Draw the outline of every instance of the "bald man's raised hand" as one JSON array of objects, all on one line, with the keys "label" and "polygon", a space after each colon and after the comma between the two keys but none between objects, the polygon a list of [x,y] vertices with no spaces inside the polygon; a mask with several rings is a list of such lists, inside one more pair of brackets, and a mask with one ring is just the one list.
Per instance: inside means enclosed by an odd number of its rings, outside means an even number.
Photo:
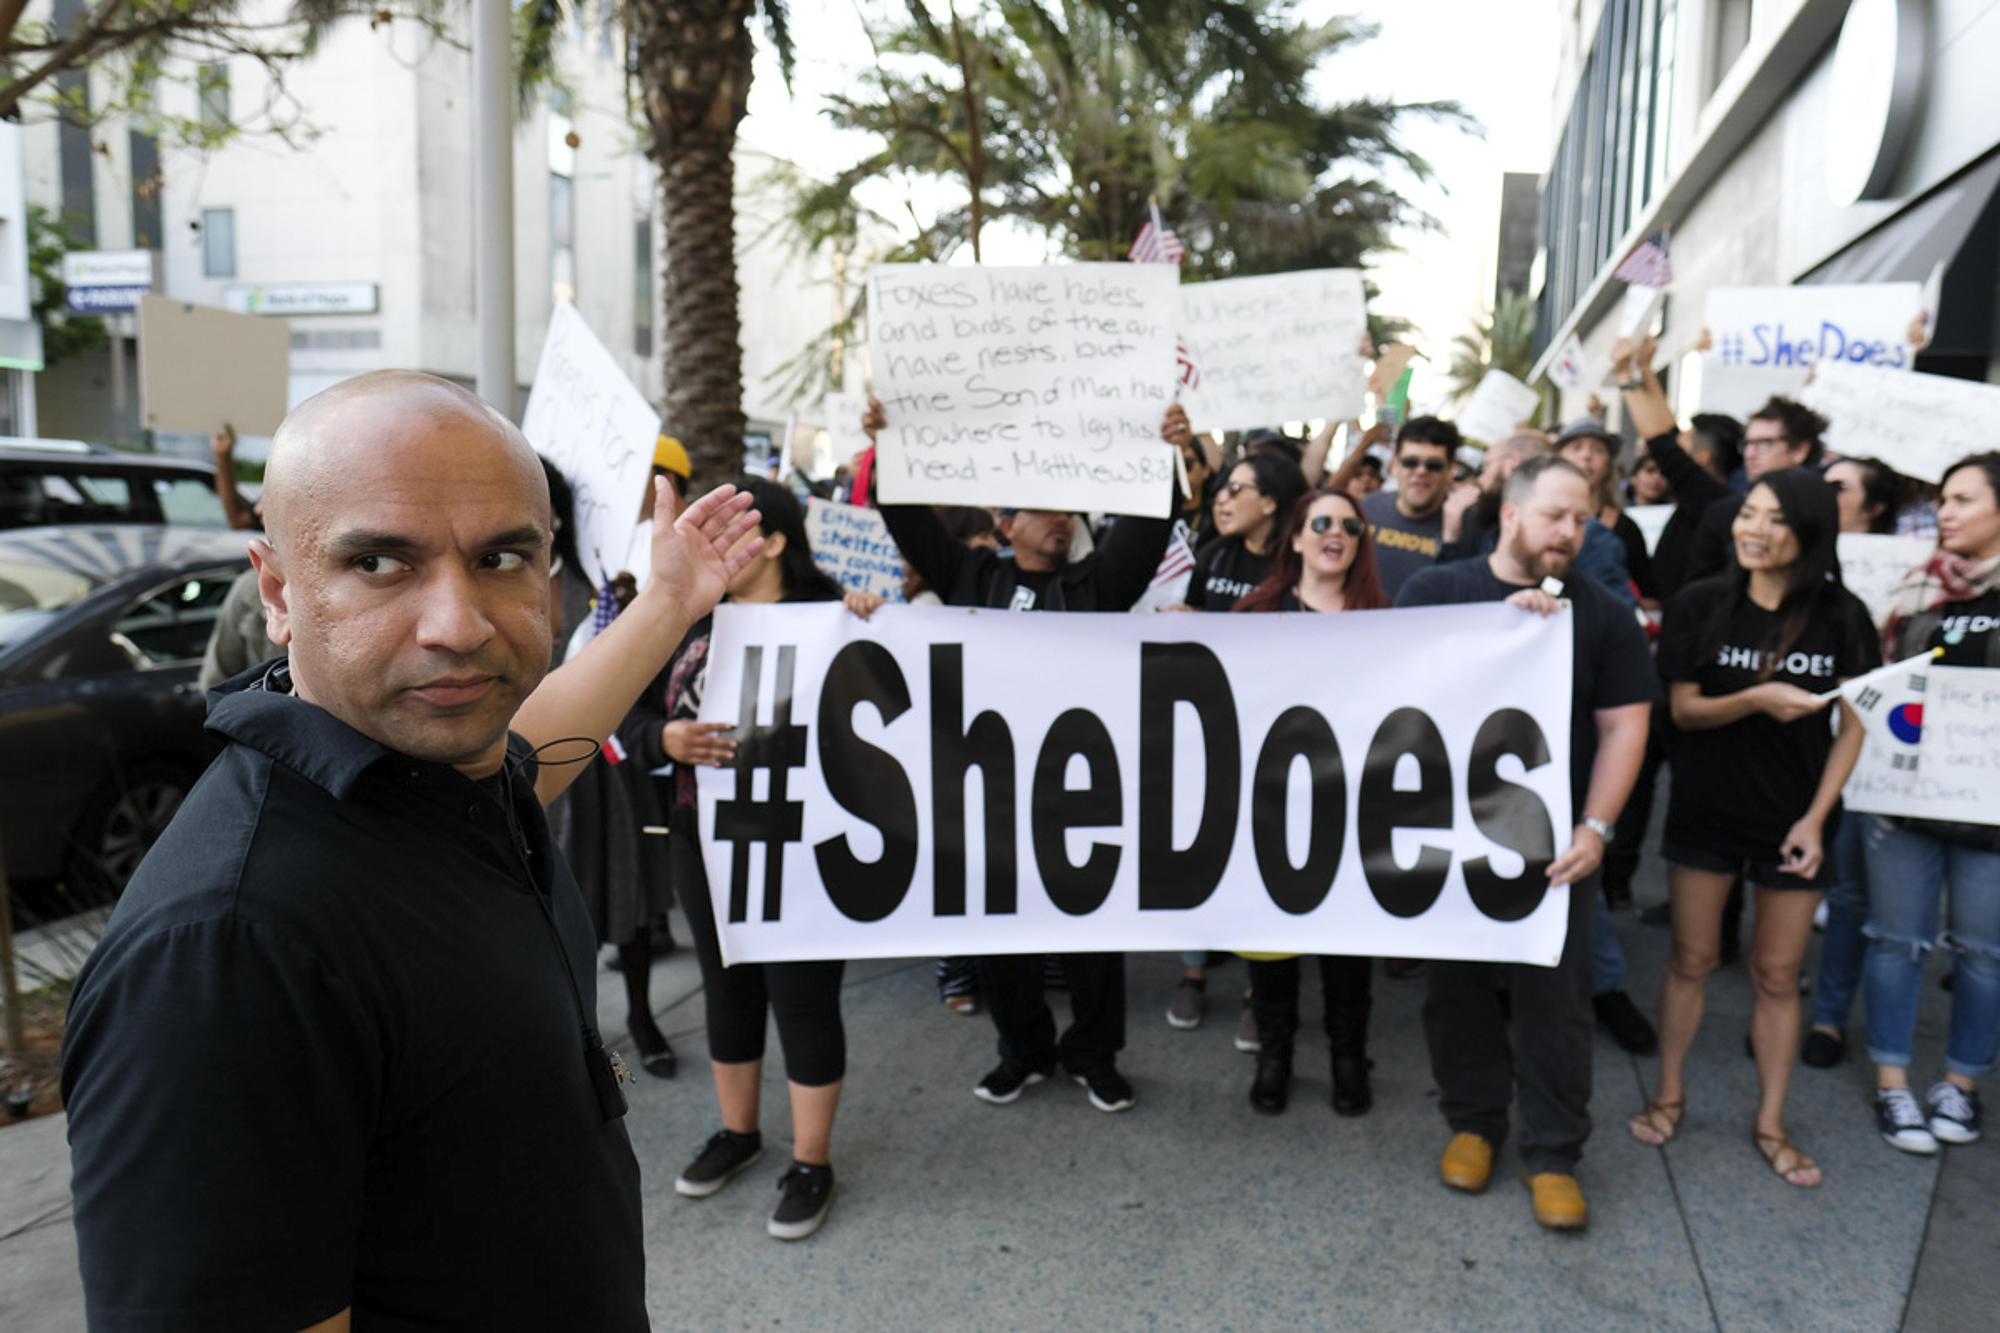
[{"label": "bald man's raised hand", "polygon": [[[763,540],[757,532],[760,516],[752,507],[752,495],[725,484],[689,504],[671,523],[654,522],[651,550],[651,577],[646,591],[668,595],[695,620],[718,604],[730,581],[762,548]],[[672,512],[673,492],[664,480],[656,479],[656,515]]]}]

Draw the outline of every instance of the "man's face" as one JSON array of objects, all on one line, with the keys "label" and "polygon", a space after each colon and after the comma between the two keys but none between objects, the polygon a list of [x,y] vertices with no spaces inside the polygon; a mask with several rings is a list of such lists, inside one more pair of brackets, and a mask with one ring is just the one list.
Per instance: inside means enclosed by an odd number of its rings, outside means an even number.
[{"label": "man's face", "polygon": [[1393,468],[1398,487],[1398,506],[1409,517],[1425,517],[1442,506],[1450,481],[1450,452],[1444,445],[1409,439],[1396,447]]},{"label": "man's face", "polygon": [[1565,470],[1550,470],[1539,477],[1534,488],[1520,504],[1502,504],[1502,535],[1512,556],[1534,580],[1565,576],[1579,553],[1592,508],[1590,488],[1583,479]]},{"label": "man's face", "polygon": [[288,645],[296,692],[367,736],[412,757],[453,765],[474,778],[498,769],[510,721],[545,673],[550,653],[549,513],[546,486],[531,455],[510,446],[493,423],[433,403],[384,400],[354,404],[300,449],[326,442],[340,460],[340,484],[316,485],[292,502],[279,549],[254,548],[277,642]]},{"label": "man's face", "polygon": [[1810,453],[1810,443],[1794,442],[1788,437],[1782,421],[1766,419],[1753,419],[1748,423],[1743,443],[1743,462],[1746,478],[1753,482],[1768,472],[1804,464]]},{"label": "man's face", "polygon": [[1044,510],[1023,509],[1016,512],[1011,521],[1011,540],[1016,551],[1026,553],[1044,560],[1059,563],[1066,561],[1073,536],[1073,522],[1069,513]]}]

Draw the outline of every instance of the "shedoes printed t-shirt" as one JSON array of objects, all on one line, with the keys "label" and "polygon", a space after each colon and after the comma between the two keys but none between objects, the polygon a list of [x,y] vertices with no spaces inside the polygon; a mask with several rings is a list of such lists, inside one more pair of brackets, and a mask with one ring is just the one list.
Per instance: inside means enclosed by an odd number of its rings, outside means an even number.
[{"label": "shedoes printed t-shirt", "polygon": [[[1679,731],[1665,837],[1688,847],[1734,857],[1774,859],[1787,833],[1812,802],[1832,745],[1835,704],[1787,724],[1762,711],[1717,728]],[[1730,590],[1726,577],[1692,583],[1667,603],[1656,662],[1664,681],[1697,683],[1704,698],[1732,694],[1771,679],[1820,695],[1880,664],[1879,648],[1863,604],[1844,591],[1814,612],[1800,636],[1776,659],[1768,678],[1763,675],[1767,655],[1764,649],[1777,625],[1777,616],[1745,599],[1718,648],[1704,660],[1695,660],[1696,640]],[[1834,821],[1825,830],[1828,846]]]}]

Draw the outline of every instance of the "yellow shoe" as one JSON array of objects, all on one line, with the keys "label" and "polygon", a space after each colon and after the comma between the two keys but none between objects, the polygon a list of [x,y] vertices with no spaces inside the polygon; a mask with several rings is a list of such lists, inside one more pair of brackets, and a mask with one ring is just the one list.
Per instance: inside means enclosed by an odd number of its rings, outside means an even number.
[{"label": "yellow shoe", "polygon": [[1440,1178],[1447,1187],[1475,1194],[1484,1192],[1489,1185],[1493,1153],[1493,1145],[1478,1135],[1462,1132],[1454,1135],[1440,1161]]},{"label": "yellow shoe", "polygon": [[1535,1220],[1546,1228],[1561,1230],[1581,1230],[1587,1225],[1587,1206],[1575,1177],[1564,1174],[1546,1173],[1529,1176],[1524,1172],[1523,1178],[1531,1190]]}]

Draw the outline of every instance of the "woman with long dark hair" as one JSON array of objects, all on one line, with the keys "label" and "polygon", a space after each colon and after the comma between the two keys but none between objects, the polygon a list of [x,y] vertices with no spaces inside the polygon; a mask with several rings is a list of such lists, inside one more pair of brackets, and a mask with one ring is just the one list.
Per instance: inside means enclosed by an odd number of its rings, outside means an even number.
[{"label": "woman with long dark hair", "polygon": [[[845,964],[839,961],[722,965],[710,889],[698,842],[695,767],[727,765],[733,759],[732,724],[697,722],[706,675],[712,618],[706,618],[690,632],[663,674],[619,731],[627,750],[655,767],[673,760],[671,787],[663,782],[662,803],[668,805],[674,873],[702,971],[710,1058],[723,1124],[675,1182],[679,1194],[700,1198],[714,1194],[761,1157],[760,1092],[767,1020],[774,1016],[785,1058],[793,1122],[793,1163],[779,1181],[783,1196],[766,1229],[779,1239],[803,1239],[819,1227],[831,1207],[833,1184],[828,1145],[844,1078],[845,1044],[839,997]],[[788,489],[751,476],[737,484],[754,495],[765,545],[730,584],[725,600],[746,603],[838,601],[843,589],[813,563],[801,507]]]},{"label": "woman with long dark hair", "polygon": [[1275,553],[1283,549],[1274,539],[1308,486],[1297,463],[1281,452],[1267,448],[1245,458],[1231,469],[1227,482],[1217,490],[1213,503],[1213,524],[1217,536],[1198,551],[1186,603],[1196,610],[1229,611],[1238,599],[1263,580]]},{"label": "woman with long dark hair", "polygon": [[[1272,566],[1264,579],[1234,606],[1237,612],[1335,612],[1383,609],[1390,604],[1379,582],[1372,536],[1357,501],[1342,489],[1319,489],[1297,500],[1273,546]],[[1332,1107],[1339,1116],[1359,1116],[1372,1107],[1367,1040],[1373,959],[1368,957],[1320,956],[1324,1030],[1331,1046]],[[1292,957],[1250,959],[1251,1002],[1259,1041],[1258,1061],[1248,1100],[1257,1112],[1275,1115],[1286,1109],[1292,1072],[1302,961]]]},{"label": "woman with long dark hair", "polygon": [[[2000,1050],[2000,824],[1869,815],[1862,831],[1869,886],[1868,948],[1864,968],[1869,1058],[1877,1065],[1877,1127],[1891,1144],[1908,1152],[1933,1153],[1939,1141],[1965,1145],[1982,1132],[1977,1080],[1993,1068]],[[1963,458],[1943,474],[1938,503],[1939,547],[1928,563],[1905,578],[1890,597],[1887,637],[1897,660],[1941,648],[1940,666],[1983,669],[1998,682],[2000,674],[2000,451]],[[1941,902],[1949,886],[1950,926],[1942,939],[1952,958],[1953,980],[1944,1074],[1919,1104],[1908,1080],[1924,960],[1940,939]]]},{"label": "woman with long dark hair", "polygon": [[1838,816],[1840,792],[1860,751],[1862,724],[1844,700],[1837,737],[1822,695],[1880,663],[1868,611],[1841,583],[1835,548],[1839,520],[1833,491],[1813,469],[1791,467],[1766,474],[1752,487],[1731,527],[1736,563],[1727,573],[1689,585],[1668,603],[1657,658],[1679,735],[1662,855],[1668,864],[1674,942],[1660,997],[1660,1078],[1656,1095],[1629,1124],[1633,1136],[1656,1147],[1674,1138],[1685,1106],[1684,1068],[1703,1010],[1705,980],[1718,961],[1724,903],[1737,876],[1756,889],[1756,926],[1749,959],[1755,994],[1751,1033],[1761,1092],[1751,1137],[1773,1171],[1792,1185],[1818,1186],[1821,1170],[1787,1135],[1782,1112],[1799,1036],[1798,976],[1816,906],[1830,874],[1827,851]]}]

